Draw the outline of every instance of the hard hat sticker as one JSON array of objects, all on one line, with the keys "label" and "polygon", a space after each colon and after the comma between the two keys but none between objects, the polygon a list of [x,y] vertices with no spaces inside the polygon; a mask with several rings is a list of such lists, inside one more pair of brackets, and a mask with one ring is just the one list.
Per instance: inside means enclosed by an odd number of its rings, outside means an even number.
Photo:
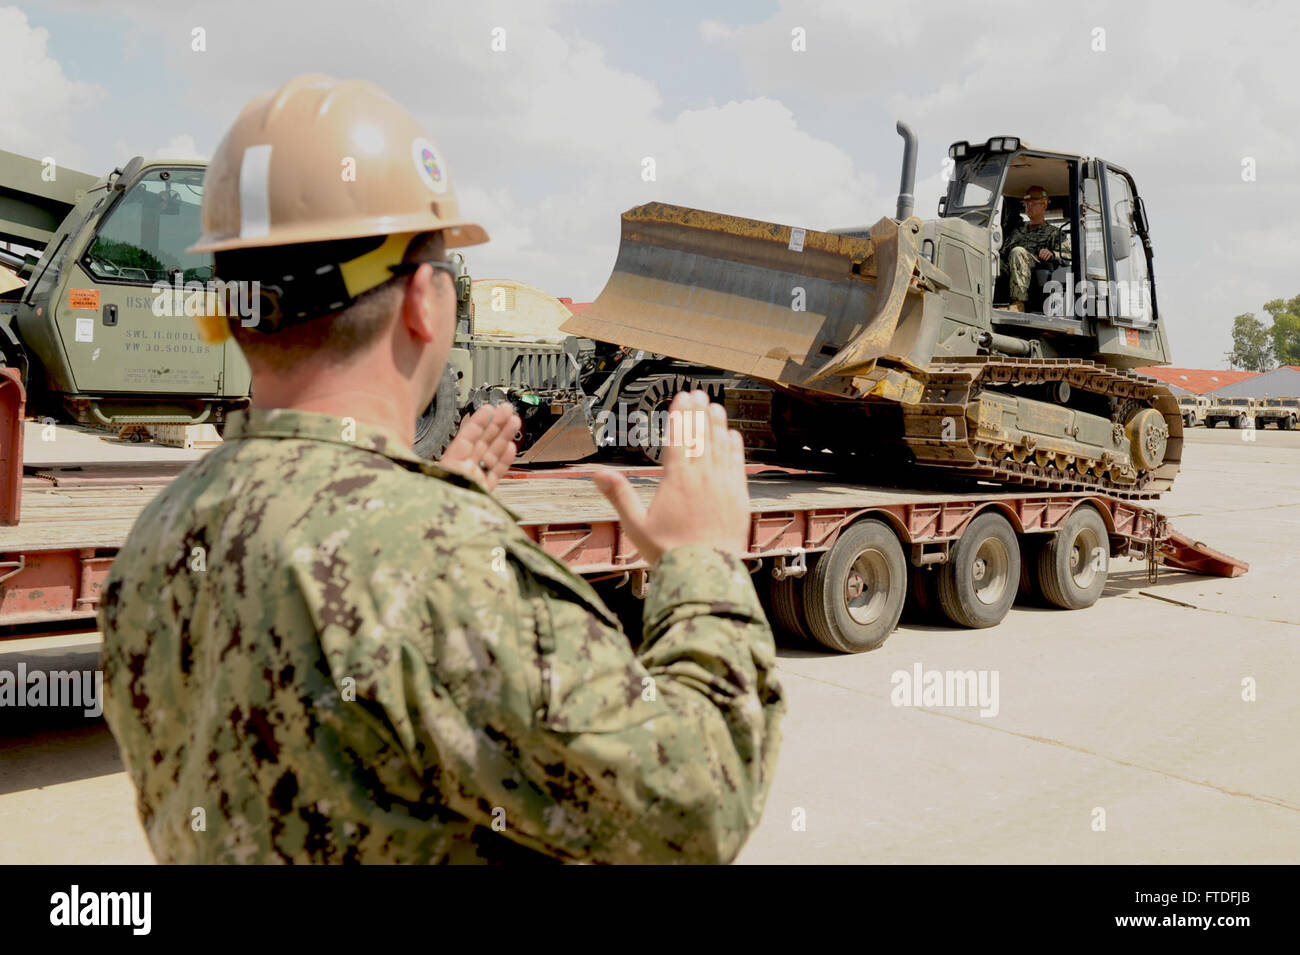
[{"label": "hard hat sticker", "polygon": [[423,138],[416,138],[412,144],[411,153],[413,162],[418,173],[426,185],[433,191],[440,194],[445,193],[447,189],[447,177],[446,168],[442,158],[432,143]]}]

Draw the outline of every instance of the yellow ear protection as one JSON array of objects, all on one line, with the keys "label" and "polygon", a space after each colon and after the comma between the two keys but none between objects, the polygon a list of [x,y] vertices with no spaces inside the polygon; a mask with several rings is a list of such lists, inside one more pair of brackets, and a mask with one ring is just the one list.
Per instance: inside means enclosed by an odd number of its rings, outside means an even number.
[{"label": "yellow ear protection", "polygon": [[[258,284],[258,297],[238,294],[232,283],[228,283],[215,295],[204,291],[204,310],[194,320],[201,340],[210,345],[220,344],[230,337],[230,321],[237,320],[268,334],[344,309],[362,295],[411,267],[412,272],[420,263],[402,263],[408,244],[418,233],[400,233],[385,237],[380,244],[348,260],[312,266],[295,267],[294,271]],[[252,303],[253,315],[240,314],[241,302]],[[455,267],[449,263],[432,262],[435,267],[446,267],[456,277]]]}]

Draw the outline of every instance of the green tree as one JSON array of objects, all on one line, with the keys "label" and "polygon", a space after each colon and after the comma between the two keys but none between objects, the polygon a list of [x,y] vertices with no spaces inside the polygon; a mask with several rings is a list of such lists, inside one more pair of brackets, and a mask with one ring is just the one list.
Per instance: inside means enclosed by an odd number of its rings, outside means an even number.
[{"label": "green tree", "polygon": [[1226,356],[1232,367],[1252,371],[1265,371],[1272,367],[1272,344],[1269,329],[1252,313],[1245,313],[1234,317],[1232,331],[1233,349]]},{"label": "green tree", "polygon": [[1274,318],[1270,332],[1272,351],[1279,364],[1300,365],[1300,294],[1289,300],[1275,299],[1262,306]]}]

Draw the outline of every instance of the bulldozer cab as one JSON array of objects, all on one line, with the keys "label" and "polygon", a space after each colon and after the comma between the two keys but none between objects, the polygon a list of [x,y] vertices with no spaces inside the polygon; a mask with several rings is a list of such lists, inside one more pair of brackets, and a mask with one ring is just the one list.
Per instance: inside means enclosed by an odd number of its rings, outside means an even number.
[{"label": "bulldozer cab", "polygon": [[[1155,361],[1167,360],[1157,329],[1158,315],[1151,260],[1152,251],[1145,209],[1130,173],[1115,164],[1078,155],[1034,149],[1015,137],[995,137],[980,145],[961,142],[951,145],[952,175],[939,207],[940,218],[958,218],[989,232],[993,323],[1097,336],[1097,353],[1129,365],[1139,364],[1135,348]],[[1023,198],[1030,186],[1041,186],[1048,194],[1047,222],[1062,232],[1063,253],[1058,263],[1033,270],[1025,314],[1005,310],[1010,301],[1006,252],[1015,230],[1026,221]]]}]

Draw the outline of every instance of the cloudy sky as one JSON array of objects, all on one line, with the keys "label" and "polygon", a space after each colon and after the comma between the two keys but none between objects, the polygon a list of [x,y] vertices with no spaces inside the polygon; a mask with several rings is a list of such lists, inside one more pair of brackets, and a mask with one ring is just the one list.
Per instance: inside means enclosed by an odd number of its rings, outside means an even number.
[{"label": "cloudy sky", "polygon": [[[1013,133],[1034,144],[1102,156],[1132,171],[1151,217],[1157,286],[1177,365],[1221,367],[1233,315],[1300,292],[1300,89],[1292,56],[1300,30],[1300,5],[1109,2],[1078,4],[877,0],[759,0],[755,2],[564,0],[453,2],[223,0],[219,3],[46,0],[0,8],[0,62],[5,63],[0,147],[101,175],[137,153],[208,156],[245,101],[303,71],[376,81],[416,114],[446,156],[465,212],[486,225],[494,241],[470,251],[476,277],[512,277],[582,301],[599,293],[615,259],[620,211],[652,198],[819,229],[862,224],[893,212],[901,152],[893,120],[909,120],[921,137],[918,212],[933,215],[948,143]],[[642,180],[644,157],[655,158],[656,182]],[[194,29],[203,29],[207,50],[193,50]],[[791,49],[796,28],[806,37],[806,50]],[[1253,160],[1254,181],[1242,178],[1245,160]]]}]

